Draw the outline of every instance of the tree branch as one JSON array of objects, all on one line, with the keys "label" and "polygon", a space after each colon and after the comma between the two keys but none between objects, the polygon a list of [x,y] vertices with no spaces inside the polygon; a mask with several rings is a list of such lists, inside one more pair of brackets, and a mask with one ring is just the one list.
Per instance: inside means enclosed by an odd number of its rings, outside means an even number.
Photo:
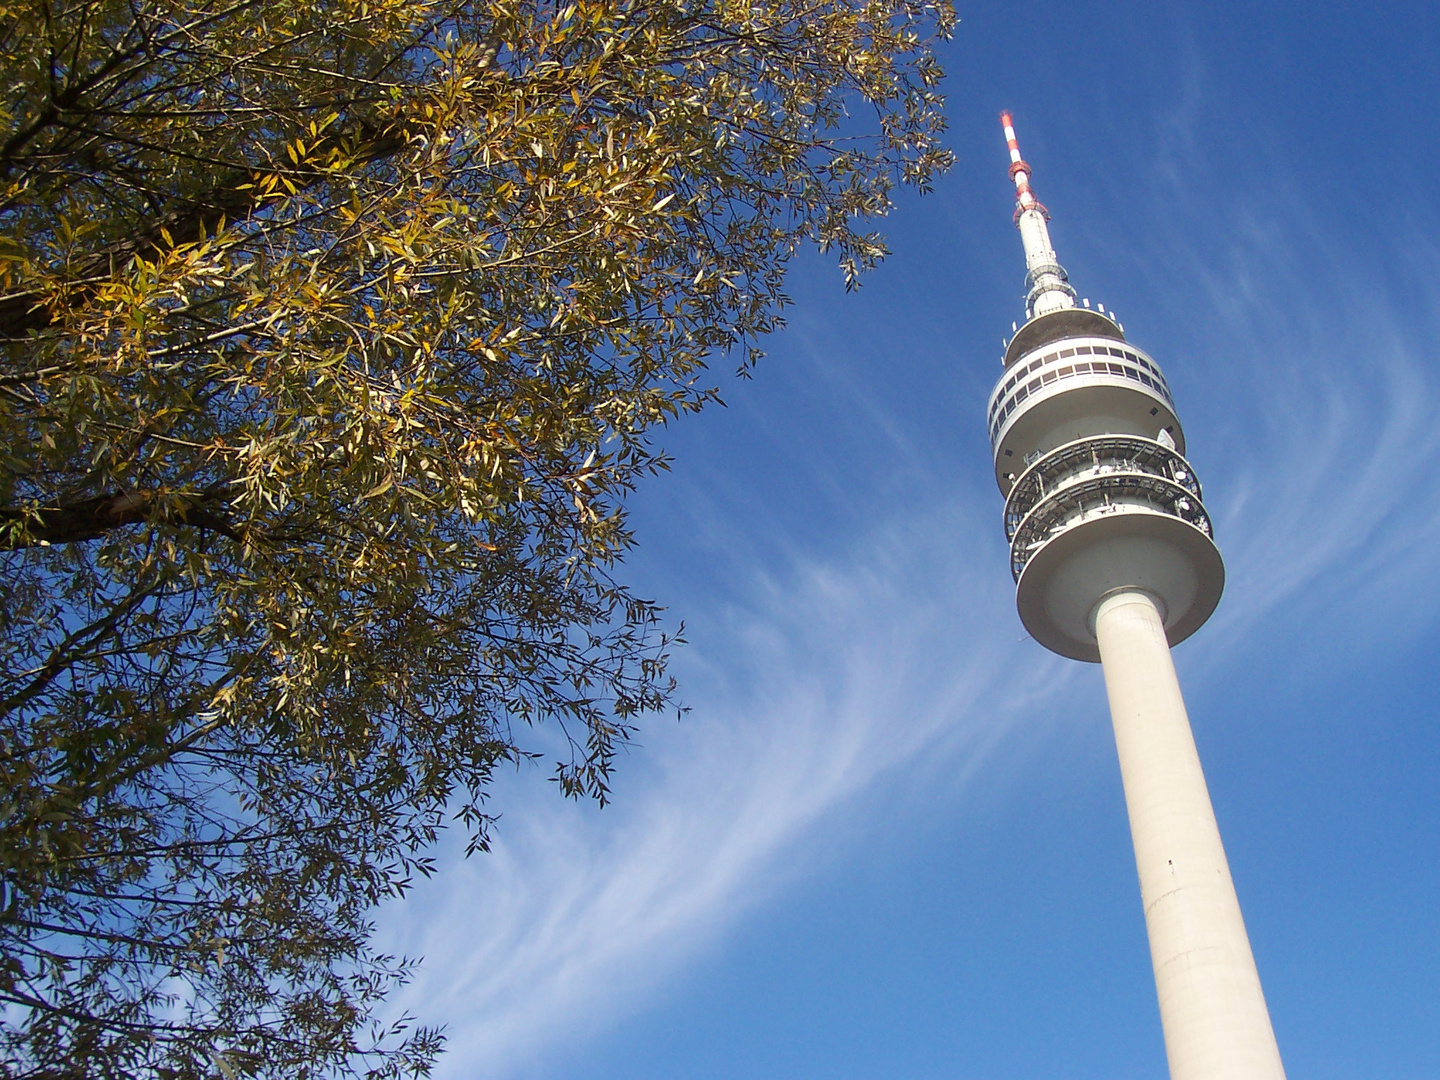
[{"label": "tree branch", "polygon": [[[67,307],[83,307],[95,297],[98,282],[112,276],[118,267],[130,264],[136,257],[153,256],[174,245],[193,243],[218,230],[223,222],[244,219],[266,198],[266,180],[278,176],[301,191],[323,181],[331,172],[315,163],[340,157],[356,168],[391,157],[408,143],[406,125],[399,118],[383,122],[363,121],[349,130],[316,143],[297,166],[283,169],[254,168],[235,170],[195,197],[179,201],[169,210],[133,231],[131,235],[77,261],[69,278],[74,286],[63,299]],[[0,298],[0,341],[25,337],[30,331],[43,331],[54,324],[60,314],[47,300],[45,291],[30,289]]]},{"label": "tree branch", "polygon": [[72,543],[92,540],[122,527],[149,521],[190,526],[219,533],[238,542],[244,542],[244,537],[222,518],[200,506],[161,506],[159,492],[136,491],[101,495],[58,506],[31,508],[0,507],[0,550],[12,550],[39,545]]}]

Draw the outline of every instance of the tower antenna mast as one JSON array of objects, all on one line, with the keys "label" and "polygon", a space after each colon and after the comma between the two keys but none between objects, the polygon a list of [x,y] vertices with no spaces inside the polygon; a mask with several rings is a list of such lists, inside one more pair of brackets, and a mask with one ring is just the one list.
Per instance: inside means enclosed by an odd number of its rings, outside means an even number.
[{"label": "tower antenna mast", "polygon": [[1076,306],[1076,294],[1068,282],[1068,276],[1059,262],[1050,239],[1048,228],[1048,212],[1030,187],[1032,168],[1021,156],[1011,114],[1007,111],[1000,115],[1011,159],[1009,174],[1016,188],[1015,224],[1020,231],[1027,262],[1026,319]]}]

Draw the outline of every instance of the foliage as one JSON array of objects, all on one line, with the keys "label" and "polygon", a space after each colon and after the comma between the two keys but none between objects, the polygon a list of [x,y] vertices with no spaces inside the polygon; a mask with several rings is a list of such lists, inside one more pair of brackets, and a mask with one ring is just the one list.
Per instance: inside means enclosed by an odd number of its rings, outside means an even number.
[{"label": "foliage", "polygon": [[427,1072],[441,1041],[433,1029],[374,1025],[375,1008],[408,965],[369,949],[369,911],[431,867],[424,852],[451,813],[485,846],[487,785],[497,767],[545,754],[567,795],[605,799],[612,760],[641,715],[672,705],[659,612],[613,576],[631,540],[622,507],[636,481],[666,465],[649,432],[716,399],[703,382],[706,360],[732,353],[748,369],[759,337],[778,325],[785,261],[806,240],[836,253],[849,281],[884,253],[865,223],[886,211],[896,181],[923,187],[946,164],[932,41],[953,23],[943,0],[293,0],[0,0],[0,636],[0,1047],[6,1078],[387,1075]]}]

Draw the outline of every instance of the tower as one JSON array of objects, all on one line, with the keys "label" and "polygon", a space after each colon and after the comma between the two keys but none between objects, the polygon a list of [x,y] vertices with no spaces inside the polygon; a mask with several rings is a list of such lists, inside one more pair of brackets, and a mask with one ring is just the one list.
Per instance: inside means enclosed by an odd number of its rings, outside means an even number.
[{"label": "tower", "polygon": [[1021,621],[1037,642],[1065,657],[1102,664],[1117,745],[1172,1080],[1284,1080],[1283,1068],[1169,650],[1204,624],[1220,600],[1225,573],[1168,384],[1153,358],[1127,341],[1114,313],[1078,300],[1049,240],[1047,212],[1030,187],[1031,168],[1021,159],[1010,113],[1002,115],[1027,266],[1025,319],[1005,346],[1004,369],[989,399],[988,422]]}]

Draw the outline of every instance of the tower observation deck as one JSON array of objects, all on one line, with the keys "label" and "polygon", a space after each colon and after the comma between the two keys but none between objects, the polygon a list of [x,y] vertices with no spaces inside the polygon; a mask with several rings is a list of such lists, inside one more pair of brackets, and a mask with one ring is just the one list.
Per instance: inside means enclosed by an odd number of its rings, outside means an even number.
[{"label": "tower observation deck", "polygon": [[987,419],[1021,621],[1036,641],[1064,657],[1102,663],[1120,760],[1172,1080],[1284,1080],[1283,1068],[1169,650],[1205,624],[1223,593],[1225,571],[1169,386],[1154,358],[1128,341],[1115,313],[1079,300],[1050,242],[1047,212],[1030,187],[1031,167],[1021,158],[1011,116],[1001,114],[1011,159],[1010,176],[1016,188],[1015,218],[1027,260],[1025,320],[1006,343],[1003,372],[989,398]]}]

